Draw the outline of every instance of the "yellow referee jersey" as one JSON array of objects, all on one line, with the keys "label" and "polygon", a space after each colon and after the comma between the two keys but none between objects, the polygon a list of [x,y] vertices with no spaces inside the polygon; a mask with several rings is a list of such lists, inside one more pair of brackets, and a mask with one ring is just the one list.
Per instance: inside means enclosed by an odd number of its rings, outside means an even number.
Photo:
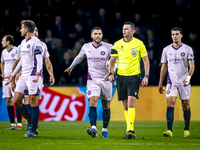
[{"label": "yellow referee jersey", "polygon": [[117,73],[120,75],[125,76],[129,76],[136,75],[141,73],[140,66],[140,62],[143,57],[147,56],[147,52],[145,47],[142,41],[138,39],[133,37],[133,39],[129,42],[125,42],[123,38],[114,43],[111,53],[111,57],[112,56],[118,57],[118,69]]}]

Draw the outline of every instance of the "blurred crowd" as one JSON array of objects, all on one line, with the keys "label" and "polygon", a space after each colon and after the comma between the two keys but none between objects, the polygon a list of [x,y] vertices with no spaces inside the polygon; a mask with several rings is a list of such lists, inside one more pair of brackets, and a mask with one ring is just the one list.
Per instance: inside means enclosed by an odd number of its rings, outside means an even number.
[{"label": "blurred crowd", "polygon": [[[193,85],[200,85],[197,73],[200,68],[200,58],[199,41],[200,31],[198,27],[200,26],[200,11],[198,7],[197,1],[191,0],[190,1],[184,0],[150,0],[96,0],[30,0],[9,0],[1,2],[0,9],[0,35],[1,39],[8,34],[14,35],[15,41],[15,46],[18,46],[23,38],[20,33],[20,21],[26,19],[30,19],[35,22],[39,32],[39,38],[47,44],[51,62],[53,66],[57,86],[58,85],[85,85],[87,80],[87,60],[85,59],[78,65],[74,69],[70,77],[63,71],[68,67],[79,52],[84,43],[93,41],[90,36],[92,28],[96,26],[101,27],[104,35],[103,40],[112,44],[116,41],[122,38],[121,30],[124,22],[129,21],[133,22],[136,26],[136,30],[135,37],[143,41],[147,49],[151,66],[149,84],[152,85],[158,85],[160,66],[160,59],[163,48],[172,42],[170,32],[173,27],[177,26],[183,28],[183,42],[191,46],[194,49],[196,70],[191,81]],[[45,84],[49,85],[49,76],[44,66],[44,74]]]}]

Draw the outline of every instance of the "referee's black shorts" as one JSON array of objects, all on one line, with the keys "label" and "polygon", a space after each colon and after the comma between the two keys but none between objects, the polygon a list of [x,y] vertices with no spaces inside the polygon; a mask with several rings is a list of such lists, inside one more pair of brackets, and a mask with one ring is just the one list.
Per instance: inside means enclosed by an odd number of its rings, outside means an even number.
[{"label": "referee's black shorts", "polygon": [[127,76],[125,76],[117,75],[117,85],[116,83],[118,94],[118,99],[119,101],[123,100],[127,100],[128,98],[128,96],[132,96],[136,97],[137,100],[138,98],[138,94],[141,81],[140,73],[139,75]]}]

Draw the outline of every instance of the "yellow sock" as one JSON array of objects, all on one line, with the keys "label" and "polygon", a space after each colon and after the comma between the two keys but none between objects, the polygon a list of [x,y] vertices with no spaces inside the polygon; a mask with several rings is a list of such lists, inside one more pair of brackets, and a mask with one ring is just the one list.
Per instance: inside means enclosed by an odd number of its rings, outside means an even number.
[{"label": "yellow sock", "polygon": [[135,108],[128,108],[127,119],[127,131],[132,130],[134,130],[134,126],[135,112]]},{"label": "yellow sock", "polygon": [[126,122],[127,124],[127,118],[128,110],[124,110],[124,114]]}]

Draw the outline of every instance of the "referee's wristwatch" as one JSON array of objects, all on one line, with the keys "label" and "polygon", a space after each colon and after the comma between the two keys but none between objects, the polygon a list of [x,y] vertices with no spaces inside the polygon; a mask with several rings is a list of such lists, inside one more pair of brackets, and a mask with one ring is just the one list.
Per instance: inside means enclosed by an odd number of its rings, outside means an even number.
[{"label": "referee's wristwatch", "polygon": [[109,72],[108,76],[113,75],[113,73]]},{"label": "referee's wristwatch", "polygon": [[146,78],[149,78],[149,74],[144,76],[148,77]]}]

